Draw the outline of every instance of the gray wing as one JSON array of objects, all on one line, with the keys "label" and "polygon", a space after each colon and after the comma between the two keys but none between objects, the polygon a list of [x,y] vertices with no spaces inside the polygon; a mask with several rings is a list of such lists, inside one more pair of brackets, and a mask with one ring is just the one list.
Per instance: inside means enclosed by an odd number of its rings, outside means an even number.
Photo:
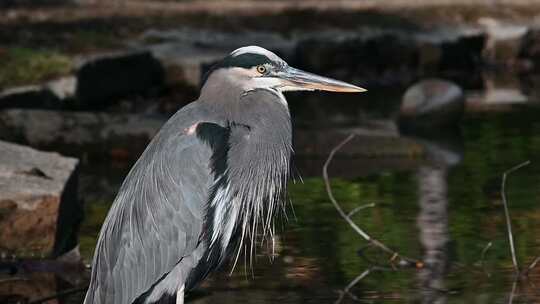
[{"label": "gray wing", "polygon": [[214,179],[209,164],[212,154],[212,150],[209,144],[200,140],[190,127],[204,117],[193,104],[176,113],[155,137],[127,176],[111,209],[102,228],[94,256],[91,283],[84,303],[131,303],[148,290],[171,270],[185,257],[190,255],[197,246],[203,226],[203,214],[209,191]]}]

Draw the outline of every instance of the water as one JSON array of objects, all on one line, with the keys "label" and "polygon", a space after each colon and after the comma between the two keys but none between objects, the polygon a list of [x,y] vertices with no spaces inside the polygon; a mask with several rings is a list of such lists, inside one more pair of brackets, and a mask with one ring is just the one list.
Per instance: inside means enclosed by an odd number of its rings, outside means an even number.
[{"label": "water", "polygon": [[[515,284],[500,193],[501,173],[515,165],[528,160],[532,163],[508,176],[507,194],[516,241],[517,257],[521,267],[527,267],[540,253],[540,118],[540,107],[517,105],[503,110],[468,111],[458,133],[432,140],[409,139],[415,145],[380,143],[382,139],[356,138],[339,153],[329,169],[333,191],[340,205],[348,212],[359,206],[374,203],[374,207],[360,210],[351,217],[361,228],[401,254],[423,260],[427,264],[422,268],[392,268],[389,256],[374,248],[366,248],[367,243],[340,217],[329,200],[320,174],[324,158],[302,150],[296,157],[296,165],[304,181],[290,184],[290,195],[294,208],[288,210],[288,216],[276,241],[273,262],[269,257],[271,250],[262,247],[252,266],[241,263],[231,276],[229,265],[205,282],[188,300],[193,303],[334,303],[339,301],[341,292],[351,281],[375,265],[379,265],[349,290],[340,303],[540,303],[540,266],[532,271],[528,280]],[[101,223],[121,181],[129,169],[130,164],[90,163],[82,168],[81,191],[86,204],[86,216],[80,232],[81,251],[86,260],[90,260]],[[89,275],[68,276],[63,270],[56,275],[45,272],[19,275],[22,280],[9,282],[2,277],[0,295],[15,294],[14,290],[30,289],[34,299],[84,285]],[[319,130],[305,130],[316,118],[299,104],[304,95],[293,95],[291,101],[297,132],[325,132],[336,126],[321,125]],[[375,107],[367,101],[360,109],[355,105],[352,116],[368,121],[388,119],[395,108],[395,101]],[[322,113],[341,128],[355,126],[346,115]],[[84,294],[74,293],[49,303],[80,303]],[[349,101],[338,99],[333,107],[342,107],[350,115]],[[347,136],[347,131],[335,135],[336,142]],[[417,152],[417,147],[425,147],[431,147],[426,154]],[[307,106],[318,102],[306,97]],[[374,153],[354,153],[350,151],[374,151]],[[482,252],[491,241],[490,246],[482,257]]]}]

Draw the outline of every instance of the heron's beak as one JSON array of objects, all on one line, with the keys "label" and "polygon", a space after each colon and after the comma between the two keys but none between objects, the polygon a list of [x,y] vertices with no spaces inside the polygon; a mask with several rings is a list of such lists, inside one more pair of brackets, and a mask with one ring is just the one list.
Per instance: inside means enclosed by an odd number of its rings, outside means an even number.
[{"label": "heron's beak", "polygon": [[288,67],[283,71],[279,72],[276,76],[283,81],[283,87],[285,91],[306,90],[316,90],[336,92],[363,92],[367,91],[366,89],[344,82],[314,74],[290,67]]}]

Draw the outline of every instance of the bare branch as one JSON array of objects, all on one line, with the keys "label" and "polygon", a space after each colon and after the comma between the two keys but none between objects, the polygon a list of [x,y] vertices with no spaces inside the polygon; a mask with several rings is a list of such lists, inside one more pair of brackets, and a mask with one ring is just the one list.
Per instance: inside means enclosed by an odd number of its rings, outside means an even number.
[{"label": "bare branch", "polygon": [[513,304],[514,299],[517,287],[517,280],[514,280],[513,285],[512,283],[512,288],[511,292],[509,296],[508,304]]},{"label": "bare branch", "polygon": [[528,277],[529,273],[540,263],[540,255],[533,260],[533,262],[525,269],[524,269],[521,275],[523,277]]},{"label": "bare branch", "polygon": [[534,269],[540,261],[540,256],[538,256],[530,265],[527,269],[529,270],[527,271],[530,271]]},{"label": "bare branch", "polygon": [[481,255],[480,264],[483,265],[485,258],[485,256],[487,252],[492,246],[492,242],[491,241],[487,243],[487,244],[482,251]]},{"label": "bare branch", "polygon": [[502,181],[501,186],[501,192],[502,200],[504,208],[509,241],[512,260],[515,272],[519,274],[520,272],[517,260],[515,248],[514,243],[514,239],[512,231],[511,223],[505,190],[507,176],[511,173],[521,168],[530,164],[530,161],[527,161],[515,166],[503,173]]},{"label": "bare branch", "polygon": [[375,203],[371,203],[369,204],[368,204],[361,206],[358,207],[349,212],[347,215],[349,218],[351,217],[358,212],[364,209],[368,208],[372,208],[376,206],[376,204]]},{"label": "bare branch", "polygon": [[340,291],[340,295],[338,299],[335,302],[335,304],[338,304],[342,302],[345,295],[348,294],[352,296],[354,296],[348,291],[364,278],[371,273],[372,269],[373,268],[368,268],[362,273],[354,279],[345,287],[343,291]]},{"label": "bare branch", "polygon": [[322,173],[328,197],[340,215],[351,227],[355,231],[367,241],[392,256],[391,262],[399,258],[399,264],[414,265],[419,268],[423,267],[423,263],[417,260],[402,256],[398,253],[392,250],[384,244],[376,239],[375,239],[370,236],[354,223],[341,207],[333,195],[332,189],[328,175],[328,167],[337,151],[338,151],[346,144],[356,136],[351,134],[332,149],[323,167]]},{"label": "bare branch", "polygon": [[[480,259],[473,265],[477,266],[481,267],[481,268],[486,276],[490,279],[491,275],[489,271],[487,271],[487,270],[484,263],[486,254],[492,246],[493,243],[490,240],[483,249],[481,253],[481,255]],[[463,267],[467,267],[465,266],[463,265]]]}]

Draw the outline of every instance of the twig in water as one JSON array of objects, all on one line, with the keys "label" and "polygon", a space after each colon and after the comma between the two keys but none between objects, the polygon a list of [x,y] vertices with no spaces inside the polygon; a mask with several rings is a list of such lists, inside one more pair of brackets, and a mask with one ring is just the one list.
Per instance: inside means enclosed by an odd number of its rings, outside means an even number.
[{"label": "twig in water", "polygon": [[486,269],[484,264],[485,258],[486,255],[488,251],[492,246],[492,242],[490,240],[483,249],[481,253],[481,257],[479,261],[474,264],[477,265],[482,268],[483,272],[485,273],[488,278],[492,276],[491,275]]},{"label": "twig in water", "polygon": [[538,256],[530,265],[528,268],[529,271],[535,268],[540,261],[540,256]]},{"label": "twig in water", "polygon": [[537,256],[530,265],[523,271],[522,276],[527,277],[532,270],[540,263],[540,256]]},{"label": "twig in water", "polygon": [[492,242],[490,241],[484,248],[482,251],[481,256],[480,262],[479,260],[480,265],[483,265],[484,264],[485,256],[487,252],[492,246]]},{"label": "twig in water", "polygon": [[328,175],[328,167],[332,160],[336,152],[340,150],[343,146],[355,137],[355,135],[351,134],[340,143],[332,149],[327,159],[324,164],[322,172],[323,177],[327,194],[330,200],[340,215],[359,235],[372,244],[392,256],[391,262],[399,258],[399,265],[414,265],[418,268],[422,268],[424,264],[422,262],[403,256],[387,247],[386,245],[370,236],[354,223],[350,217],[343,210],[333,195],[332,189]]},{"label": "twig in water", "polygon": [[508,304],[513,304],[514,299],[517,287],[517,280],[514,280],[513,285],[512,283],[512,288],[509,298]]},{"label": "twig in water", "polygon": [[370,274],[372,270],[372,268],[368,268],[362,273],[354,279],[345,287],[343,291],[340,291],[340,295],[338,299],[336,300],[335,304],[337,304],[341,303],[345,295],[348,294],[353,297],[357,298],[348,291],[353,287],[360,281]]},{"label": "twig in water", "polygon": [[349,212],[347,215],[349,218],[351,217],[358,212],[362,210],[367,208],[371,208],[375,207],[376,204],[375,203],[371,203],[369,204],[363,205],[356,208]]},{"label": "twig in water", "polygon": [[506,223],[508,233],[508,237],[510,245],[510,248],[514,269],[517,275],[520,273],[516,255],[512,230],[509,212],[506,196],[505,189],[506,183],[506,179],[509,174],[521,168],[530,164],[530,161],[527,161],[515,166],[508,170],[503,173],[502,181],[501,186],[501,195],[505,213]]}]

